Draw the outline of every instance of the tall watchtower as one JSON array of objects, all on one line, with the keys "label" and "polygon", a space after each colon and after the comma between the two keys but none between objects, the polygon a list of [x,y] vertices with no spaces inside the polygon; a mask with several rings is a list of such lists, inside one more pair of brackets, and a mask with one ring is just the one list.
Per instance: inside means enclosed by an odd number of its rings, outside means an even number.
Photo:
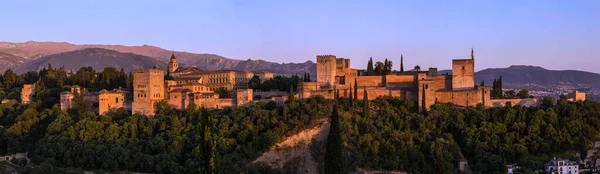
[{"label": "tall watchtower", "polygon": [[336,71],[336,56],[332,55],[317,55],[317,82],[322,82],[331,85],[333,85],[335,81]]},{"label": "tall watchtower", "polygon": [[172,55],[168,64],[169,64],[168,67],[168,73],[172,73],[176,71],[178,67],[178,63],[175,56],[174,55],[173,53]]},{"label": "tall watchtower", "polygon": [[474,57],[474,52],[472,48],[471,54],[471,58],[469,59],[456,59],[452,60],[452,89],[455,90],[465,90],[474,89],[474,66],[475,62]]},{"label": "tall watchtower", "polygon": [[132,113],[138,113],[146,115],[154,115],[156,107],[159,102],[164,99],[164,89],[164,70],[157,68],[151,68],[147,69],[138,69],[134,70],[133,94]]}]

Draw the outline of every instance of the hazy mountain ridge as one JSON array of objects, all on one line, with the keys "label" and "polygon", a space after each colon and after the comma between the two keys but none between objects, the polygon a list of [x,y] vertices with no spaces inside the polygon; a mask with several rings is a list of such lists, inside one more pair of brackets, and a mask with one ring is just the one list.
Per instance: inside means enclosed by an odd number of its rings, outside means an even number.
[{"label": "hazy mountain ridge", "polygon": [[538,66],[518,65],[514,65],[506,68],[490,68],[479,71],[475,75],[476,82],[478,85],[481,81],[485,81],[486,84],[491,85],[494,79],[502,76],[503,85],[514,86],[520,86],[529,84],[546,85],[589,85],[597,87],[600,87],[600,74],[589,72],[574,70],[549,70]]},{"label": "hazy mountain ridge", "polygon": [[87,48],[85,49],[72,51],[56,54],[45,56],[41,58],[27,62],[15,69],[15,72],[20,73],[24,73],[30,71],[38,71],[49,66],[47,64],[52,64],[54,68],[64,67],[67,72],[71,70],[76,71],[83,67],[91,66],[97,71],[101,71],[106,67],[115,67],[119,69],[123,68],[126,72],[130,72],[134,69],[141,68],[146,68],[154,66],[157,66],[166,70],[167,64],[150,57],[129,53],[124,53],[112,50],[97,48]]},{"label": "hazy mountain ridge", "polygon": [[213,54],[200,54],[185,52],[170,51],[159,47],[147,45],[139,46],[108,45],[94,44],[79,45],[63,42],[40,42],[30,41],[22,43],[0,42],[0,52],[5,52],[14,55],[22,57],[28,60],[35,60],[49,55],[88,48],[100,48],[118,51],[125,53],[132,53],[149,57],[167,63],[172,53],[176,55],[179,63],[185,66],[191,66],[209,70],[233,69],[238,70],[269,71],[280,74],[301,74],[305,72],[312,72],[316,71],[316,64],[310,61],[302,63],[279,63],[269,62],[262,60],[236,60]]},{"label": "hazy mountain ridge", "polygon": [[2,73],[8,69],[17,67],[18,66],[22,64],[26,61],[24,58],[10,54],[2,52],[0,52],[0,73]]}]

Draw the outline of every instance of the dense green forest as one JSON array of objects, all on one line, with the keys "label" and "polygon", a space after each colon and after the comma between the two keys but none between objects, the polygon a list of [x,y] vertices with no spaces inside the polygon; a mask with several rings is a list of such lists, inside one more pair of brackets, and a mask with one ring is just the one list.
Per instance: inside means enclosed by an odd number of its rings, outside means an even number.
[{"label": "dense green forest", "polygon": [[[457,166],[459,161],[466,160],[474,173],[505,173],[505,164],[519,163],[526,169],[521,172],[529,172],[539,169],[553,156],[572,150],[584,152],[600,137],[600,103],[593,101],[571,102],[546,98],[540,107],[505,106],[500,108],[468,107],[457,107],[451,104],[439,103],[426,113],[417,112],[416,103],[389,97],[380,98],[370,101],[343,98],[335,100],[328,100],[321,97],[286,102],[283,106],[272,103],[261,103],[245,107],[211,110],[193,107],[185,110],[173,109],[164,102],[160,103],[155,117],[135,115],[123,109],[100,116],[77,107],[61,112],[58,102],[59,93],[74,85],[92,89],[130,87],[132,79],[130,75],[112,68],[97,72],[90,68],[83,68],[75,73],[68,73],[63,69],[49,67],[41,71],[17,75],[9,70],[0,76],[1,98],[20,100],[19,90],[24,83],[37,83],[35,103],[23,105],[16,101],[0,104],[0,154],[27,152],[35,166],[22,169],[26,173],[62,173],[67,170],[135,171],[161,173],[285,173],[285,170],[251,164],[260,154],[285,137],[314,126],[319,119],[330,117],[335,107],[339,134],[329,134],[342,137],[342,157],[334,156],[327,159],[338,159],[343,171],[353,171],[357,168],[404,171],[412,173],[459,173]],[[325,154],[316,154],[314,158],[325,160]]]}]

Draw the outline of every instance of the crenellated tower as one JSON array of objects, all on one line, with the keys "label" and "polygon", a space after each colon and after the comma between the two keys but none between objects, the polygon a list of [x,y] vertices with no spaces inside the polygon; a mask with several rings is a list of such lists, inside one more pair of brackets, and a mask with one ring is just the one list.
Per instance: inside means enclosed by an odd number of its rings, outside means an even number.
[{"label": "crenellated tower", "polygon": [[474,57],[474,52],[472,48],[471,54],[471,58],[469,59],[456,59],[452,60],[452,89],[455,90],[469,90],[474,89],[474,76],[475,78],[474,67],[475,62]]},{"label": "crenellated tower", "polygon": [[336,73],[336,65],[337,63],[336,56],[332,55],[318,55],[317,58],[317,82],[321,82],[326,84],[333,85],[335,81]]}]

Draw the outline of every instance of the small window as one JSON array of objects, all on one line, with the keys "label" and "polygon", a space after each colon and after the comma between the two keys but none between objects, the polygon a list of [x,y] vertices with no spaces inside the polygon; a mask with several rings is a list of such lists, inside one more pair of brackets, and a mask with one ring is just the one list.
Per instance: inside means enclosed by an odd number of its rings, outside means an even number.
[{"label": "small window", "polygon": [[466,67],[462,66],[462,70],[465,70],[465,68]]}]

